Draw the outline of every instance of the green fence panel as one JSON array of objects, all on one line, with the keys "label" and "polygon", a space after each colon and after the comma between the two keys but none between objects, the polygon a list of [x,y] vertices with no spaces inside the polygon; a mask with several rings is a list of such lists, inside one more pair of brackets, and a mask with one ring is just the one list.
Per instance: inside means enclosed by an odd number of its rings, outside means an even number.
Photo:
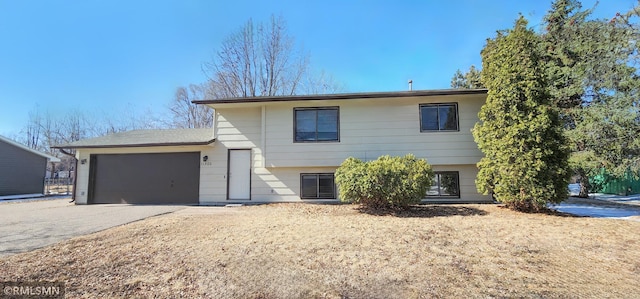
[{"label": "green fence panel", "polygon": [[627,172],[623,177],[618,178],[610,175],[604,170],[599,174],[592,178],[593,183],[596,187],[595,191],[599,193],[625,195],[640,194],[640,179],[635,178],[631,172]]}]

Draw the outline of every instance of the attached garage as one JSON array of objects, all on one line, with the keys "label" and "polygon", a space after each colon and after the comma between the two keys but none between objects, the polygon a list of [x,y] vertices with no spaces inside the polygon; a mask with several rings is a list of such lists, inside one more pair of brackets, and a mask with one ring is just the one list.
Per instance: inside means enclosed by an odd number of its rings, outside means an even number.
[{"label": "attached garage", "polygon": [[139,130],[117,133],[101,137],[82,140],[56,147],[69,151],[75,148],[78,161],[76,188],[74,198],[77,204],[199,204],[201,188],[201,165],[209,165],[208,156],[202,152],[209,152],[214,144],[213,129],[199,129]]},{"label": "attached garage", "polygon": [[120,203],[137,204],[199,204],[199,180],[200,166],[199,162],[200,152],[185,152],[179,153],[120,154],[95,154],[90,156],[90,166],[88,204]]}]

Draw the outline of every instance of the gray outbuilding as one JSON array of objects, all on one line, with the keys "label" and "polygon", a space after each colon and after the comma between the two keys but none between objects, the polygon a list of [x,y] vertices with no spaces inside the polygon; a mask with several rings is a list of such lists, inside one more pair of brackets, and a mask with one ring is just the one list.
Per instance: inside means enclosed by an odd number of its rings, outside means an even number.
[{"label": "gray outbuilding", "polygon": [[0,198],[9,198],[37,196],[42,196],[44,192],[44,180],[48,161],[53,162],[61,162],[58,158],[43,153],[29,148],[5,137],[0,136]]}]

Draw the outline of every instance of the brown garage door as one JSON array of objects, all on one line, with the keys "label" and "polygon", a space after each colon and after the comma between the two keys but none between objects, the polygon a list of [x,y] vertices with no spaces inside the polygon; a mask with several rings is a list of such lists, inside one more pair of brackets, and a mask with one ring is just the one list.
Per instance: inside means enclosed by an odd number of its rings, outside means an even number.
[{"label": "brown garage door", "polygon": [[200,167],[199,160],[200,154],[196,152],[182,153],[132,154],[99,154],[90,156],[90,175],[88,203],[120,203],[143,204],[197,204],[199,200],[199,181]]}]

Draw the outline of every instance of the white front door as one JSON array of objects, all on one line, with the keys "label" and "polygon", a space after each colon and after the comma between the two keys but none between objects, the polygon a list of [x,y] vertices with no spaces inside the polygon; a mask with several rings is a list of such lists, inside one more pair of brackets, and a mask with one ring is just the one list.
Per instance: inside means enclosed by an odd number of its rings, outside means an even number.
[{"label": "white front door", "polygon": [[251,159],[251,149],[243,149],[241,150],[229,150],[228,181],[228,194],[227,198],[230,200],[250,200],[250,195]]}]

